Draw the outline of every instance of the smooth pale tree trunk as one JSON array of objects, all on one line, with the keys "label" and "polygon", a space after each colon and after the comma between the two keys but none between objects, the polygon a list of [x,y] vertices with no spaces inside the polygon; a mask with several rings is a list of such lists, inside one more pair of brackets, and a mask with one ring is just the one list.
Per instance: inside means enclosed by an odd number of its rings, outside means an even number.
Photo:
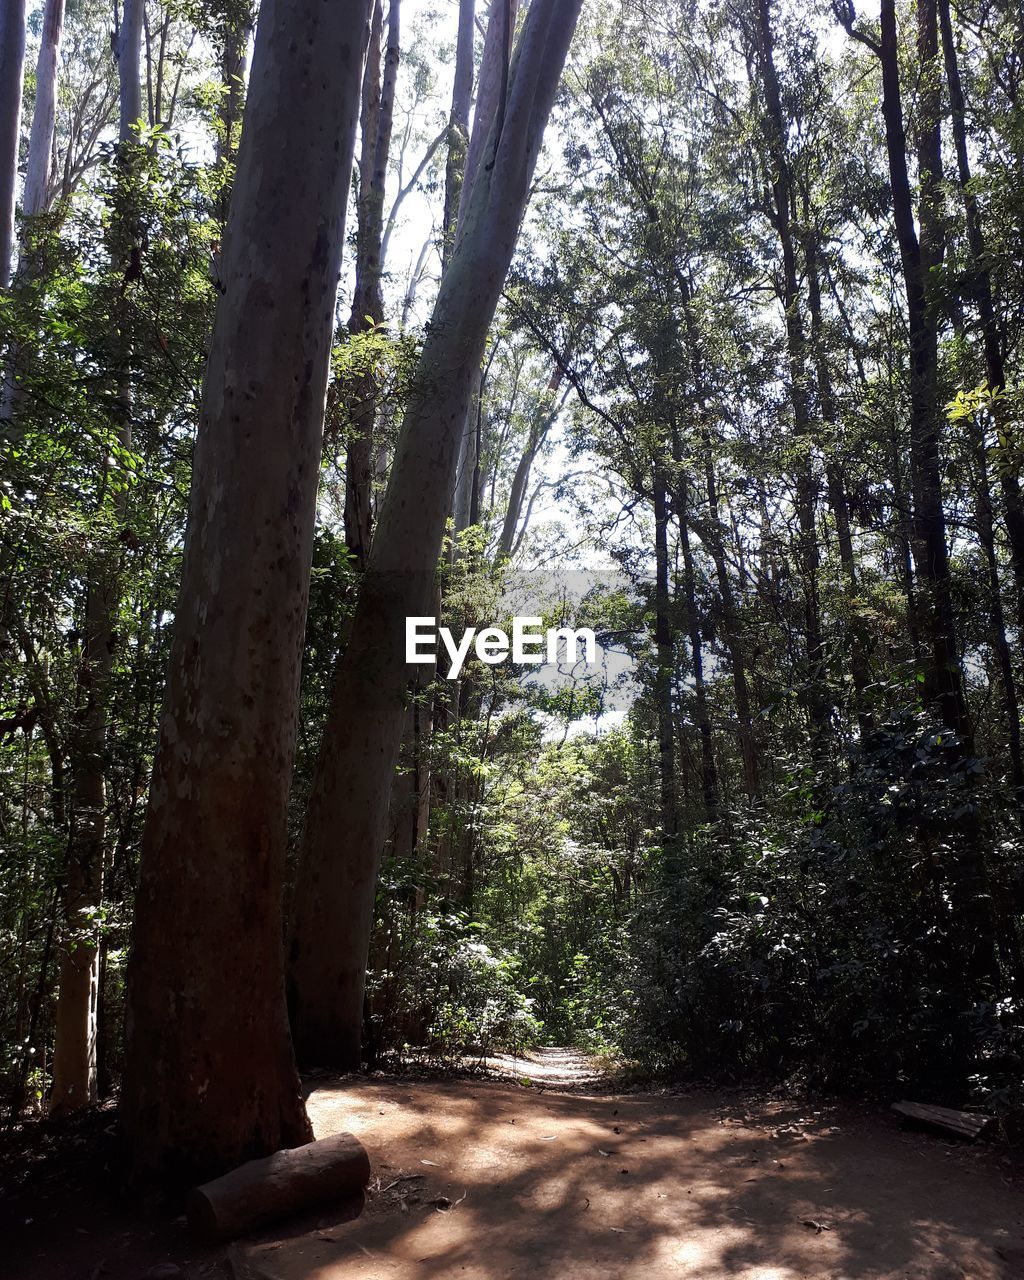
[{"label": "smooth pale tree trunk", "polygon": [[218,302],[202,399],[182,580],[143,844],[128,980],[127,1047],[121,1110],[137,1169],[174,1176],[215,1175],[241,1162],[310,1139],[287,1027],[281,942],[286,810],[296,732],[299,673],[306,612],[328,368],[367,29],[368,0],[266,0],[261,11],[223,255],[223,295]]},{"label": "smooth pale tree trunk", "polygon": [[526,492],[533,464],[537,454],[565,402],[565,395],[559,402],[554,403],[564,376],[561,364],[557,364],[550,375],[545,391],[539,399],[532,415],[528,438],[514,472],[497,550],[497,560],[509,560],[521,537],[519,532]]},{"label": "smooth pale tree trunk", "polygon": [[349,1067],[359,1062],[364,984],[378,866],[409,687],[418,671],[404,662],[405,617],[430,614],[460,437],[466,418],[474,377],[515,246],[540,145],[582,0],[533,0],[523,27],[502,122],[495,121],[488,147],[494,162],[481,165],[463,216],[448,271],[444,274],[420,359],[353,624],[352,637],[337,671],[325,736],[315,775],[302,841],[289,948],[289,996],[299,1060]]},{"label": "smooth pale tree trunk", "polygon": [[64,0],[46,0],[43,16],[36,70],[35,96],[22,205],[25,218],[32,218],[44,212],[47,204],[47,194],[55,119],[58,60],[62,36],[65,6]]},{"label": "smooth pale tree trunk", "polygon": [[452,100],[449,120],[445,183],[445,198],[443,218],[442,269],[447,266],[454,243],[458,212],[462,193],[469,137],[468,125],[473,83],[474,60],[475,0],[460,0]]},{"label": "smooth pale tree trunk", "polygon": [[[473,125],[466,156],[455,234],[457,241],[478,170],[492,158],[486,153],[493,122],[503,116],[508,88],[508,74],[511,45],[518,9],[518,0],[492,0],[483,49]],[[457,534],[470,526],[473,503],[474,478],[478,464],[476,441],[476,413],[471,411],[477,405],[481,389],[482,369],[477,367],[469,397],[466,420],[462,429],[454,488],[452,509],[454,530]]]},{"label": "smooth pale tree trunk", "polygon": [[10,284],[14,244],[15,212],[26,34],[26,0],[3,0],[0,10],[0,290],[6,290]]},{"label": "smooth pale tree trunk", "polygon": [[[36,88],[22,201],[23,227],[15,285],[32,277],[37,268],[32,222],[46,211],[56,108],[57,70],[65,10],[64,0],[46,0],[44,11],[36,69]],[[18,397],[17,378],[19,352],[17,344],[13,344],[7,356],[3,387],[0,393],[0,422],[10,422]]]},{"label": "smooth pale tree trunk", "polygon": [[[72,756],[72,812],[68,869],[63,901],[65,925],[58,992],[50,1110],[55,1113],[73,1111],[96,1100],[100,963],[99,919],[102,906],[106,825],[105,757],[120,598],[121,543],[107,535],[93,551],[88,569],[81,663]],[[125,0],[116,49],[120,97],[119,136],[121,164],[130,164],[129,148],[141,108],[140,61],[144,0]],[[127,372],[127,344],[122,340],[116,423],[120,444],[129,449],[132,442],[132,407]],[[109,477],[104,476],[99,507],[111,509],[118,528],[124,522],[126,490],[111,499],[107,495]],[[120,318],[115,316],[112,323],[120,330]]]}]

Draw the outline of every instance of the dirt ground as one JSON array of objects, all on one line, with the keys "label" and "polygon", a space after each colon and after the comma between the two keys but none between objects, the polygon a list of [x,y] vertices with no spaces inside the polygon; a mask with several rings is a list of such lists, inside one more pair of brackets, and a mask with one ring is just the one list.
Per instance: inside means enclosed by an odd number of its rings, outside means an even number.
[{"label": "dirt ground", "polygon": [[714,1092],[605,1094],[593,1092],[592,1073],[577,1055],[550,1051],[533,1061],[491,1063],[509,1078],[489,1081],[359,1079],[315,1083],[308,1102],[318,1137],[345,1128],[359,1136],[370,1152],[374,1174],[363,1215],[326,1214],[220,1253],[190,1249],[181,1222],[133,1222],[97,1215],[87,1193],[55,1222],[42,1204],[34,1222],[4,1227],[2,1250],[15,1269],[0,1261],[0,1275],[18,1280],[142,1280],[155,1264],[176,1264],[189,1280],[233,1275],[239,1280],[498,1280],[508,1277],[568,1280],[719,1280],[1016,1280],[1024,1277],[1024,1200],[1006,1159],[996,1150],[955,1145],[925,1134],[904,1131],[893,1117],[850,1107],[810,1108]]}]

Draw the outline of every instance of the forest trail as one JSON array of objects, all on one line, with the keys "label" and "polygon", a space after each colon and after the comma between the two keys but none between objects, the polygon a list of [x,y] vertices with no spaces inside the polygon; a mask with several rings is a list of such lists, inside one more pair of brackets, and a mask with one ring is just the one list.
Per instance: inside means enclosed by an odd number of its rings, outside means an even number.
[{"label": "forest trail", "polygon": [[551,1050],[532,1061],[510,1060],[515,1075],[549,1083],[533,1090],[502,1082],[345,1080],[316,1087],[308,1102],[318,1137],[347,1127],[361,1138],[370,1152],[374,1175],[365,1211],[359,1221],[335,1224],[328,1216],[300,1237],[271,1236],[231,1251],[235,1280],[501,1280],[509,1276],[571,1280],[719,1280],[1016,1280],[1024,1275],[1024,1205],[994,1153],[903,1131],[893,1118],[850,1108],[802,1109],[795,1104],[748,1101],[719,1093],[592,1095],[551,1091],[556,1077],[572,1090],[592,1067],[579,1055]]},{"label": "forest trail", "polygon": [[[592,1088],[600,1084],[607,1076],[597,1059],[575,1048],[550,1046],[545,1046],[521,1055],[499,1054],[485,1056],[478,1064],[492,1077],[562,1091]],[[471,1060],[468,1065],[477,1065]]]}]

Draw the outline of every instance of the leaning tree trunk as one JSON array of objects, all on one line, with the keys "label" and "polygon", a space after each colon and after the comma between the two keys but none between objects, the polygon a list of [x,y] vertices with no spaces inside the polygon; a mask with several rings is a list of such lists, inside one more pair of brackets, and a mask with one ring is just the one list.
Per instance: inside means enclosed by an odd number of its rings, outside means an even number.
[{"label": "leaning tree trunk", "polygon": [[216,1174],[244,1160],[310,1139],[288,1032],[281,948],[282,887],[288,794],[296,732],[298,683],[307,603],[326,386],[366,35],[368,0],[265,0],[258,25],[250,87],[225,238],[222,281],[203,393],[180,594],[142,854],[128,986],[127,1053],[121,1110],[138,1168],[180,1175]]},{"label": "leaning tree trunk", "polygon": [[513,251],[543,133],[582,0],[533,0],[526,19],[509,84],[505,112],[496,119],[462,219],[449,269],[444,275],[418,367],[353,624],[352,637],[337,672],[323,748],[317,764],[303,838],[289,948],[289,988],[293,1030],[300,1059],[351,1068],[359,1062],[364,984],[378,866],[408,690],[417,670],[404,664],[405,617],[429,614],[457,456],[474,377]]},{"label": "leaning tree trunk", "polygon": [[0,290],[5,290],[10,284],[14,243],[14,228],[26,32],[26,0],[4,0],[0,13]]},{"label": "leaning tree trunk", "polygon": [[[119,611],[122,546],[115,533],[123,525],[127,492],[123,489],[111,500],[105,476],[99,505],[108,511],[112,526],[99,536],[88,567],[81,667],[71,769],[73,784],[69,863],[63,901],[65,924],[57,1006],[50,1110],[56,1113],[75,1110],[96,1100],[100,963],[99,917],[102,904],[106,829],[106,747]],[[125,0],[116,48],[120,90],[119,165],[130,166],[132,134],[141,110],[140,58],[143,23],[143,0]],[[119,359],[116,430],[120,444],[127,450],[132,444],[131,399],[124,314],[111,316]],[[114,252],[120,254],[132,235],[131,228],[123,225],[114,231],[122,243]]]}]

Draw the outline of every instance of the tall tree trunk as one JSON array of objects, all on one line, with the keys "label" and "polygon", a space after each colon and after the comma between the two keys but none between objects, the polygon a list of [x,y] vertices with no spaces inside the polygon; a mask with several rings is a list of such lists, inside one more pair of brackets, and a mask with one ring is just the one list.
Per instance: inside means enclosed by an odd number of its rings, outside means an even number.
[{"label": "tall tree trunk", "polygon": [[931,656],[925,694],[947,725],[970,745],[972,728],[964,694],[953,610],[945,517],[942,500],[939,440],[937,317],[927,289],[931,271],[942,261],[942,244],[938,206],[941,163],[937,86],[928,83],[935,70],[935,0],[921,0],[919,8],[919,48],[923,73],[921,141],[920,145],[921,191],[919,209],[921,240],[917,234],[907,163],[907,153],[900,86],[895,0],[881,0],[881,54],[884,116],[894,216],[905,282],[910,339],[911,463],[918,581],[923,593]]},{"label": "tall tree trunk", "polygon": [[816,484],[813,467],[813,446],[807,392],[806,341],[797,266],[794,230],[793,184],[786,143],[788,128],[783,112],[778,78],[774,57],[774,38],[771,23],[770,0],[758,0],[758,51],[761,62],[768,119],[769,172],[774,208],[774,219],[782,254],[783,276],[782,296],[789,358],[789,387],[795,433],[800,454],[797,462],[796,485],[796,512],[799,529],[798,554],[804,605],[807,681],[806,705],[814,743],[820,752],[829,734],[830,717],[820,616],[819,581],[820,560],[816,524]]},{"label": "tall tree trunk", "polygon": [[[416,673],[404,663],[405,617],[429,614],[461,434],[465,426],[474,377],[513,252],[545,126],[582,0],[533,0],[526,18],[510,80],[506,111],[495,120],[488,144],[489,162],[480,166],[464,211],[448,272],[444,274],[418,367],[357,608],[350,642],[337,672],[324,742],[316,769],[302,842],[289,951],[289,990],[296,1046],[301,1060],[348,1067],[359,1062],[364,982],[378,865],[409,686]],[[337,920],[351,921],[351,928],[339,939]]]},{"label": "tall tree trunk", "polygon": [[[939,0],[938,9],[948,88],[950,112],[971,262],[969,279],[974,302],[978,309],[988,384],[992,391],[1005,391],[1006,383],[1001,340],[984,233],[976,195],[971,183],[972,178],[965,122],[965,106],[948,0]],[[1001,466],[999,473],[1005,522],[1016,591],[1016,613],[1020,644],[1024,645],[1024,500],[1016,470]],[[993,407],[993,415],[998,425],[1004,414],[998,398]]]},{"label": "tall tree trunk", "polygon": [[[538,400],[531,418],[527,439],[512,479],[497,550],[497,558],[504,561],[510,558],[518,541],[517,534],[521,520],[525,495],[532,467],[538,452],[559,413],[564,400],[556,406],[555,401],[563,376],[561,364],[553,369],[543,394]],[[567,352],[565,359],[570,359]]]},{"label": "tall tree trunk", "polygon": [[464,178],[469,139],[469,114],[472,95],[474,63],[475,0],[460,0],[452,100],[448,129],[443,220],[442,272],[447,265],[454,243]]},{"label": "tall tree trunk", "polygon": [[[841,565],[851,605],[855,610],[858,587],[856,558],[854,551],[848,502],[842,469],[832,440],[839,431],[840,417],[832,380],[825,340],[818,261],[817,229],[811,225],[810,201],[805,200],[805,258],[810,319],[810,336],[820,409],[830,440],[826,447],[825,468],[828,499],[835,527]],[[866,638],[859,620],[854,615],[851,627],[851,672],[855,696],[855,708],[862,734],[871,728],[872,718],[867,708],[865,692],[871,680]]]},{"label": "tall tree trunk", "polygon": [[[518,0],[493,0],[484,42],[473,125],[466,156],[455,235],[457,241],[477,174],[481,166],[492,162],[493,157],[486,153],[492,131],[492,124],[497,121],[499,135],[506,106],[511,45],[518,9]],[[476,406],[481,391],[482,369],[478,366],[468,400],[469,409],[463,427],[454,481],[452,514],[455,533],[470,527],[474,479],[478,463],[476,447],[475,413],[469,411]]]},{"label": "tall tree trunk", "polygon": [[11,278],[14,237],[16,196],[26,34],[26,0],[4,0],[0,13],[0,291],[8,289]]},{"label": "tall tree trunk", "polygon": [[283,865],[329,356],[366,39],[368,0],[266,0],[261,10],[224,250],[223,293],[218,303],[203,393],[180,594],[142,852],[128,981],[127,1048],[121,1111],[138,1168],[200,1177],[310,1138],[288,1033],[281,945]]},{"label": "tall tree trunk", "polygon": [[64,0],[46,0],[43,15],[36,69],[35,96],[23,196],[23,213],[26,218],[36,217],[45,211],[47,204],[47,194],[55,120],[58,60],[62,36],[65,6]]},{"label": "tall tree trunk", "polygon": [[[112,677],[117,640],[122,548],[111,529],[98,536],[88,569],[82,654],[72,760],[72,812],[68,870],[63,903],[65,924],[58,993],[50,1109],[55,1113],[71,1111],[95,1101],[97,1090],[97,1044],[100,948],[99,917],[102,906],[106,825],[106,751]],[[120,96],[118,165],[130,167],[133,132],[141,109],[140,60],[144,0],[125,0],[116,48]],[[122,447],[132,447],[132,404],[127,368],[129,356],[123,314],[110,318],[118,336],[117,434]],[[110,500],[106,475],[101,486],[100,509],[111,512],[114,530],[123,526],[127,492],[123,489]],[[114,252],[115,260],[131,237],[131,228],[123,225],[114,232],[122,243]]]},{"label": "tall tree trunk", "polygon": [[[36,88],[22,205],[24,221],[15,285],[33,276],[38,268],[36,247],[33,242],[34,229],[31,222],[46,211],[48,183],[56,110],[57,67],[64,19],[64,0],[46,0],[43,17],[36,71]],[[0,422],[8,422],[13,418],[18,395],[18,345],[13,343],[7,354],[3,387],[0,391]]]},{"label": "tall tree trunk", "polygon": [[[711,554],[715,569],[720,601],[722,630],[730,660],[738,727],[737,735],[743,767],[745,791],[749,799],[757,798],[761,789],[760,765],[752,715],[752,703],[747,676],[747,652],[731,577],[727,565],[711,439],[707,428],[700,428],[700,442],[706,486],[708,519],[699,523],[691,505],[687,507],[692,525]],[[681,270],[678,275],[683,324],[690,357],[695,396],[701,411],[706,411],[707,390],[699,328],[692,304],[692,288],[688,278]]]},{"label": "tall tree trunk", "polygon": [[668,540],[668,495],[664,463],[655,457],[653,464],[653,507],[655,531],[655,669],[654,694],[657,720],[662,838],[666,849],[674,849],[679,832],[679,813],[676,784],[675,720],[673,691],[675,663]]},{"label": "tall tree trunk", "polygon": [[[918,0],[918,54],[921,71],[919,143],[920,196],[917,214],[921,232],[918,241],[908,171],[899,74],[898,38],[894,0],[881,0],[881,58],[883,89],[883,108],[893,208],[906,289],[910,346],[910,450],[918,579],[924,593],[924,610],[932,661],[926,677],[925,696],[944,724],[956,732],[965,757],[973,754],[973,728],[966,699],[958,649],[941,482],[937,315],[930,285],[944,252],[940,217],[941,151],[936,0]],[[959,845],[950,875],[963,958],[962,963],[971,979],[985,984],[997,975],[994,929],[978,817],[971,812],[962,818]],[[952,980],[962,984],[965,969],[958,969]]]},{"label": "tall tree trunk", "polygon": [[676,469],[675,504],[683,562],[683,593],[694,683],[695,718],[701,749],[701,779],[706,818],[713,824],[719,816],[720,798],[711,722],[707,696],[702,632],[697,597],[695,564],[690,535],[690,504],[689,481],[684,471],[679,438],[676,430],[673,434],[673,458]]},{"label": "tall tree trunk", "polygon": [[226,225],[232,185],[223,171],[235,162],[240,136],[246,88],[248,45],[253,23],[253,10],[231,7],[225,18],[220,55],[222,91],[218,112],[218,129],[216,143],[216,162],[224,180],[217,202],[217,217],[222,225]]},{"label": "tall tree trunk", "polygon": [[[385,191],[400,52],[400,0],[390,0],[387,42],[381,70],[382,1],[375,0],[362,97],[362,128],[357,226],[355,287],[349,329],[353,335],[382,323],[384,312],[381,284],[383,265],[381,261]],[[372,491],[375,468],[373,434],[377,403],[374,375],[368,371],[357,377],[344,393],[349,406],[349,437],[346,449],[346,481],[344,519],[346,542],[359,568],[365,568],[372,534]]]}]

